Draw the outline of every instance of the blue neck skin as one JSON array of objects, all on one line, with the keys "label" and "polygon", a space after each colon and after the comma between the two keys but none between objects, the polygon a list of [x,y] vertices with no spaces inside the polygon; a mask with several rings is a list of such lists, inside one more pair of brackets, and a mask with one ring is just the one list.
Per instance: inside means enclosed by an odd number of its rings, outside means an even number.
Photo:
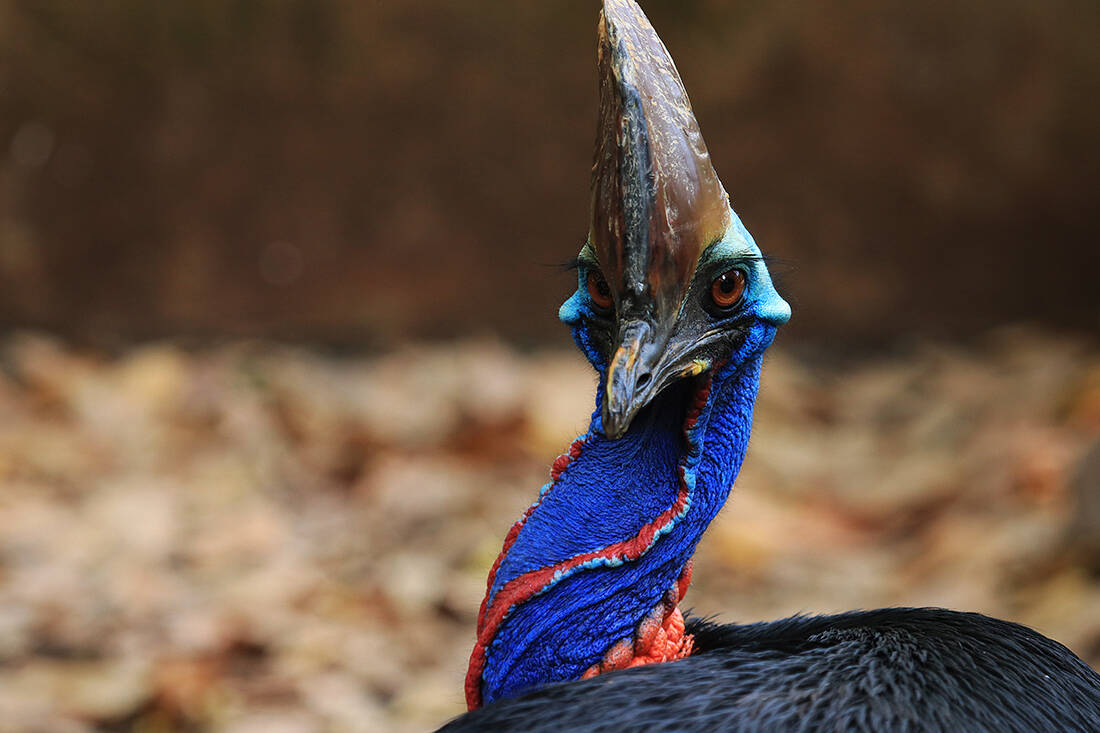
[{"label": "blue neck skin", "polygon": [[[632,638],[640,622],[653,610],[678,579],[707,526],[723,506],[742,463],[749,437],[763,353],[774,337],[775,327],[757,320],[749,326],[730,360],[713,374],[708,396],[693,427],[685,431],[685,414],[710,377],[706,375],[674,384],[636,417],[626,435],[612,442],[601,435],[600,414],[604,385],[601,379],[595,412],[581,451],[556,481],[544,487],[537,504],[503,558],[489,593],[488,604],[511,582],[513,587],[549,567],[563,564],[564,569],[509,611],[486,651],[481,690],[484,704],[553,682],[577,679],[617,642]],[[621,551],[623,543],[657,526],[656,537],[632,557]],[[605,371],[583,329],[575,329],[574,338],[601,372]],[[679,496],[681,508],[669,515]]]}]

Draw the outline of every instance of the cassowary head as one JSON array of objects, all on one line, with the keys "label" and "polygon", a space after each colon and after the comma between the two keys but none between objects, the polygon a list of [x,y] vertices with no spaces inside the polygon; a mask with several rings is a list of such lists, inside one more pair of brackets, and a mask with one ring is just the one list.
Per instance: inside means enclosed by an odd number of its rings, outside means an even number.
[{"label": "cassowary head", "polygon": [[725,502],[746,452],[763,353],[791,312],[773,286],[759,250],[735,213],[715,173],[675,65],[634,0],[605,0],[599,28],[600,113],[592,187],[592,212],[588,240],[579,254],[578,290],[561,308],[560,316],[600,375],[597,409],[589,428],[553,465],[549,482],[509,533],[489,578],[465,685],[471,709],[552,682],[579,679],[628,666],[684,658],[692,649],[677,607],[690,581],[690,559],[703,532]]},{"label": "cassowary head", "polygon": [[715,171],[682,82],[667,50],[635,0],[605,0],[599,32],[600,111],[591,189],[591,220],[588,238],[578,257],[578,289],[560,309],[560,320],[573,328],[576,341],[603,376],[600,399],[602,431],[612,439],[624,433],[637,413],[673,381],[710,370],[718,363],[748,357],[742,351],[754,329],[770,342],[774,328],[790,319],[790,307],[776,292],[758,246],[731,207],[728,196]]}]

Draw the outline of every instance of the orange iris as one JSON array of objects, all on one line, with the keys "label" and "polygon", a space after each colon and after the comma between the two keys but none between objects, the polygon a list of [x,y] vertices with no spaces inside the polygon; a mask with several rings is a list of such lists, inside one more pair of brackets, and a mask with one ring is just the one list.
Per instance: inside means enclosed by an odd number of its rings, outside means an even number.
[{"label": "orange iris", "polygon": [[734,269],[724,273],[714,280],[712,285],[711,296],[716,306],[726,309],[736,305],[742,297],[746,286],[746,278],[742,271]]},{"label": "orange iris", "polygon": [[598,271],[589,271],[587,278],[587,286],[588,292],[592,300],[599,309],[608,310],[612,307],[613,302],[610,289],[604,277]]}]

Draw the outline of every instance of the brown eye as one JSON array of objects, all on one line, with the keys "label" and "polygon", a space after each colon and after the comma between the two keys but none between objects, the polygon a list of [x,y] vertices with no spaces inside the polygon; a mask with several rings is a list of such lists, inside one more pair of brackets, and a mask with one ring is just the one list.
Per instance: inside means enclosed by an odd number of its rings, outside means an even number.
[{"label": "brown eye", "polygon": [[745,290],[746,282],[744,272],[734,269],[724,273],[713,281],[711,293],[714,304],[721,308],[726,309],[738,304]]},{"label": "brown eye", "polygon": [[588,292],[592,300],[599,309],[609,310],[612,306],[612,298],[610,289],[606,281],[601,274],[595,271],[589,271],[587,278],[587,286]]}]

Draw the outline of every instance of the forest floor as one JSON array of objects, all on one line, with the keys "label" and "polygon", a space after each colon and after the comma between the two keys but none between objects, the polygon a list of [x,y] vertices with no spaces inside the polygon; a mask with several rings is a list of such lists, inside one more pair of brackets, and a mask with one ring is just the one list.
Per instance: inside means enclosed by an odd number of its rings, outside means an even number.
[{"label": "forest floor", "polygon": [[[550,462],[586,426],[595,376],[574,352],[521,352],[492,341],[410,347],[381,356],[335,356],[283,345],[241,342],[189,350],[164,342],[105,357],[30,333],[0,343],[0,731],[172,730],[281,731],[420,731],[463,711],[462,682],[487,571],[508,528],[545,482]],[[1080,342],[1015,328],[967,347],[926,345],[897,356],[825,369],[777,349],[767,361],[750,451],[730,503],[701,544],[687,606],[732,622],[887,605],[933,605],[985,612],[1032,625],[1100,665],[1100,578],[1080,539],[1100,532],[1100,518],[1086,516],[1100,479],[1081,467],[1100,438],[1100,351]]]}]

